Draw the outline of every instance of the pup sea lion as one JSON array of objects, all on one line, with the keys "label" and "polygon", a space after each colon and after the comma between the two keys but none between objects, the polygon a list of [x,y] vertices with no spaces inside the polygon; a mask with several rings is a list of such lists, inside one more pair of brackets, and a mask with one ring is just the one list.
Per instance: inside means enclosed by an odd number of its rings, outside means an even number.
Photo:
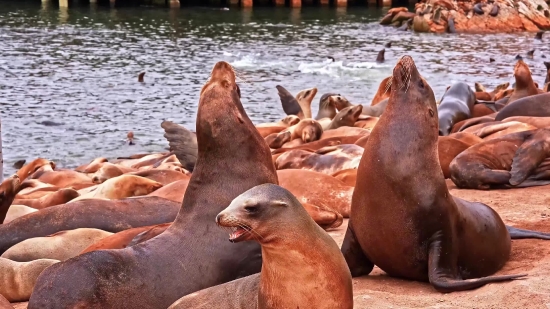
[{"label": "pup sea lion", "polygon": [[21,186],[19,175],[15,174],[10,177],[4,180],[0,185],[0,223],[4,222],[9,209],[15,197],[20,189],[20,184]]},{"label": "pup sea lion", "polygon": [[460,82],[451,86],[444,95],[438,107],[437,105],[439,121],[439,135],[444,136],[450,134],[453,125],[465,119],[470,118],[472,110],[476,101],[475,95],[467,83]]},{"label": "pup sea lion", "polygon": [[261,273],[220,285],[183,297],[170,306],[171,309],[182,308],[234,309],[249,308],[308,308],[331,309],[336,308],[349,309],[353,308],[353,299],[351,275],[335,241],[313,221],[293,195],[283,188],[272,184],[264,184],[250,189],[234,199],[228,207],[217,215],[216,221],[220,226],[230,229],[229,240],[234,243],[244,241],[255,240],[262,245],[262,269]]},{"label": "pup sea lion", "polygon": [[29,262],[17,262],[4,258],[0,258],[0,294],[4,296],[9,302],[21,302],[29,300],[38,276],[48,267],[59,262],[58,260],[42,259]]},{"label": "pup sea lion", "polygon": [[153,181],[160,183],[164,186],[176,181],[183,180],[189,180],[190,176],[180,172],[173,170],[159,169],[151,169],[137,172],[129,173],[129,175],[132,175],[146,178]]},{"label": "pup sea lion", "polygon": [[198,158],[178,216],[170,228],[156,237],[138,245],[119,250],[102,250],[90,252],[62,262],[56,267],[48,268],[39,278],[29,302],[28,309],[71,308],[82,306],[88,308],[166,308],[176,300],[190,293],[259,272],[261,268],[260,248],[258,244],[231,244],[224,239],[222,231],[216,228],[213,218],[236,197],[252,187],[265,183],[277,183],[277,178],[268,147],[248,117],[240,101],[240,91],[236,83],[233,69],[228,63],[221,61],[214,66],[210,79],[201,90],[197,119]]},{"label": "pup sea lion", "polygon": [[495,188],[525,187],[550,184],[550,167],[540,163],[550,157],[550,129],[538,129],[510,134],[502,137],[485,141],[470,148],[457,156],[451,163],[449,167],[452,181],[460,188],[467,188],[483,190]]},{"label": "pup sea lion", "polygon": [[550,116],[550,93],[539,94],[525,97],[507,105],[499,111],[495,118],[496,121],[500,121],[509,117],[516,116],[546,117]]},{"label": "pup sea lion", "polygon": [[319,140],[323,133],[323,129],[320,123],[313,119],[309,118],[307,119],[303,119],[297,124],[275,135],[275,138],[268,142],[269,147],[274,149],[281,148],[284,144],[293,140],[301,138],[304,143],[307,143]]},{"label": "pup sea lion", "polygon": [[[391,276],[421,281],[429,281],[436,290],[446,292],[473,289],[491,282],[505,281],[526,276],[516,275],[488,276],[500,269],[506,262],[510,254],[510,236],[506,227],[496,212],[486,205],[453,198],[448,191],[437,156],[438,122],[436,103],[432,89],[421,76],[410,56],[403,56],[393,70],[394,85],[386,111],[370,135],[358,170],[357,181],[352,200],[351,216],[342,249],[353,276],[369,274],[375,264]],[[402,185],[402,179],[408,179],[406,187]]]},{"label": "pup sea lion", "polygon": [[164,136],[169,144],[170,151],[174,153],[184,168],[189,171],[192,172],[196,163],[197,157],[197,139],[196,134],[188,130],[182,126],[166,120],[161,123],[161,127],[165,130]]},{"label": "pup sea lion", "polygon": [[539,94],[539,90],[540,91],[533,81],[532,77],[531,72],[527,64],[522,60],[518,60],[514,68],[514,72],[515,82],[514,90],[507,103],[508,105],[513,102],[517,100],[525,97]]},{"label": "pup sea lion", "polygon": [[78,255],[83,249],[100,240],[113,234],[102,230],[91,228],[80,228],[75,230],[61,231],[51,235],[43,237],[38,237],[27,239],[13,246],[4,252],[0,257],[20,262],[26,262],[41,259],[50,259],[63,261]]},{"label": "pup sea lion", "polygon": [[73,203],[54,206],[17,218],[9,223],[0,225],[0,255],[14,245],[29,238],[46,236],[61,231],[82,228],[95,228],[110,232],[118,232],[130,228],[172,222],[175,218],[181,204],[158,197],[141,197],[117,200],[86,200]]}]

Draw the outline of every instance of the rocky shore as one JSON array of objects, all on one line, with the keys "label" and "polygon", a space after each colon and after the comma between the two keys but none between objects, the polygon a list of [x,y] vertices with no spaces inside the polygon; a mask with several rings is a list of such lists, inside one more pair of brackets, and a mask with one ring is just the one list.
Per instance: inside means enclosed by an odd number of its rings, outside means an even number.
[{"label": "rocky shore", "polygon": [[391,25],[403,31],[412,30],[416,32],[448,33],[484,33],[517,32],[527,31],[534,32],[550,29],[550,12],[548,3],[543,0],[527,0],[519,1],[507,0],[474,2],[470,1],[430,0],[415,4],[415,12],[410,12],[404,7],[390,9],[380,22],[384,25]]}]

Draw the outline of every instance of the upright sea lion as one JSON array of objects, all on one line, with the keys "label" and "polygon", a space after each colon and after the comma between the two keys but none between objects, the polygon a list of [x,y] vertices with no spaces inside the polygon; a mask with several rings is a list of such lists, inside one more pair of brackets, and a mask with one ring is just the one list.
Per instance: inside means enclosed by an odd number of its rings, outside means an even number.
[{"label": "upright sea lion", "polygon": [[4,180],[0,185],[0,223],[4,222],[9,209],[16,195],[20,188],[20,180],[18,175],[16,173],[10,177]]},{"label": "upright sea lion", "polygon": [[507,105],[502,109],[498,113],[495,118],[496,121],[500,121],[506,118],[514,116],[523,116],[542,117],[546,117],[550,116],[550,93],[545,93],[541,94],[525,97]]},{"label": "upright sea lion", "polygon": [[335,241],[313,221],[293,195],[281,187],[271,184],[264,184],[250,189],[233,200],[229,206],[215,217],[217,224],[230,230],[229,240],[234,243],[253,240],[259,242],[262,248],[262,268],[261,273],[203,290],[180,299],[170,306],[171,309],[182,308],[234,309],[249,308],[306,308],[331,309],[335,308],[348,309],[353,308],[353,296],[351,275]]},{"label": "upright sea lion", "polygon": [[[127,247],[138,234],[145,232],[158,225],[138,227],[118,232],[104,238],[103,238],[87,247],[79,253],[82,254],[98,250],[109,249],[122,249]],[[162,224],[158,226],[168,226],[172,224],[171,222],[169,223]]]},{"label": "upright sea lion", "polygon": [[38,276],[48,267],[59,262],[58,260],[42,259],[29,262],[17,262],[4,258],[0,258],[0,294],[4,296],[9,302],[20,302],[29,300]]},{"label": "upright sea lion", "polygon": [[38,211],[39,210],[23,205],[16,205],[12,204],[9,208],[9,209],[4,220],[3,221],[4,225],[18,218],[28,214],[31,213]]},{"label": "upright sea lion", "polygon": [[517,100],[525,97],[539,94],[539,90],[540,91],[533,81],[532,77],[531,72],[527,64],[522,60],[518,60],[514,68],[514,72],[515,82],[514,90],[507,103],[508,105],[513,102]]},{"label": "upright sea lion", "polygon": [[147,178],[133,175],[125,175],[127,174],[112,178],[99,185],[96,189],[88,193],[83,194],[69,201],[70,204],[80,200],[97,198],[112,199],[118,199],[130,197],[143,196],[155,191],[163,186],[161,183],[151,180]]},{"label": "upright sea lion", "polygon": [[338,106],[342,106],[346,107],[352,104],[344,97],[338,94],[326,93],[320,98],[318,114],[314,119],[319,120],[325,118],[333,119],[336,115]]},{"label": "upright sea lion", "polygon": [[89,308],[165,308],[184,295],[206,288],[259,272],[261,268],[260,248],[258,244],[231,244],[224,239],[222,230],[216,228],[213,218],[236,197],[250,188],[266,183],[277,183],[277,177],[268,147],[248,117],[240,101],[240,91],[235,81],[235,75],[231,66],[223,61],[215,64],[210,78],[201,91],[196,122],[197,126],[198,158],[178,216],[172,225],[165,232],[146,242],[120,250],[99,250],[80,255],[47,269],[39,278],[29,302],[28,309],[71,308],[78,306]]},{"label": "upright sea lion", "polygon": [[[358,170],[357,181],[352,200],[351,216],[342,249],[353,276],[369,274],[375,264],[389,275],[413,280],[428,281],[439,291],[446,292],[473,289],[491,282],[505,281],[526,276],[520,275],[487,276],[499,270],[506,262],[510,254],[510,236],[506,227],[496,212],[486,205],[453,198],[448,191],[437,156],[438,122],[436,102],[432,89],[421,76],[410,56],[403,56],[393,70],[394,85],[386,111],[370,136]],[[408,179],[407,186],[403,186],[402,179]]]},{"label": "upright sea lion", "polygon": [[164,186],[161,188],[147,195],[150,196],[158,196],[170,200],[180,203],[182,203],[183,199],[185,193],[189,183],[189,179],[182,180],[176,181]]},{"label": "upright sea lion", "polygon": [[182,126],[166,120],[161,123],[161,126],[165,132],[164,136],[169,143],[170,151],[174,153],[185,169],[192,172],[196,163],[197,157],[197,139],[196,134],[188,130]]},{"label": "upright sea lion", "polygon": [[55,167],[55,163],[51,161],[42,158],[38,158],[27,164],[17,171],[17,174],[21,182],[25,180],[26,178],[39,169],[44,166],[47,165],[52,169],[56,168]]},{"label": "upright sea lion", "polygon": [[318,121],[323,126],[323,131],[335,129],[345,126],[353,126],[358,120],[362,114],[363,105],[355,105],[357,106],[347,107],[338,112],[336,116],[331,120],[325,118]]},{"label": "upright sea lion", "polygon": [[541,164],[544,160],[550,157],[550,129],[537,129],[510,134],[499,138],[485,141],[470,148],[457,156],[450,164],[451,180],[460,188],[467,188],[483,190],[494,188],[526,187],[550,184],[550,167]]},{"label": "upright sea lion", "polygon": [[130,130],[127,134],[127,137],[128,145],[135,145],[134,140],[134,133],[131,131]]},{"label": "upright sea lion", "polygon": [[543,30],[539,31],[538,31],[535,36],[535,39],[542,40],[542,37],[545,31],[541,31]]},{"label": "upright sea lion", "polygon": [[314,88],[305,89],[300,91],[296,96],[297,101],[300,106],[305,118],[312,118],[311,105],[313,99],[317,93],[318,89],[314,87]]},{"label": "upright sea lion", "polygon": [[46,236],[61,231],[82,228],[95,228],[110,232],[118,232],[129,228],[159,224],[174,221],[181,204],[159,197],[140,197],[117,200],[88,200],[67,204],[54,206],[17,218],[9,223],[0,225],[0,255],[14,245],[29,238]]},{"label": "upright sea lion", "polygon": [[439,135],[444,136],[450,134],[453,125],[465,119],[470,118],[472,110],[476,101],[475,95],[467,83],[460,82],[451,86],[444,95],[438,107],[437,105],[439,121]]},{"label": "upright sea lion", "polygon": [[383,50],[380,50],[377,56],[376,61],[376,62],[381,63],[383,63],[385,60],[384,56],[385,54],[385,49],[381,49]]},{"label": "upright sea lion", "polygon": [[306,118],[302,109],[296,98],[287,90],[283,86],[277,85],[276,88],[278,92],[283,109],[284,113],[288,115],[296,115],[301,119]]},{"label": "upright sea lion", "polygon": [[80,228],[72,230],[58,232],[54,234],[42,237],[38,237],[27,239],[11,247],[2,254],[1,257],[20,262],[27,262],[40,259],[51,259],[63,261],[78,255],[84,249],[90,245],[100,240],[113,234],[113,233],[93,228]]},{"label": "upright sea lion", "polygon": [[144,78],[145,72],[141,72],[140,74],[139,72],[138,78],[138,82],[142,83],[144,82]]}]

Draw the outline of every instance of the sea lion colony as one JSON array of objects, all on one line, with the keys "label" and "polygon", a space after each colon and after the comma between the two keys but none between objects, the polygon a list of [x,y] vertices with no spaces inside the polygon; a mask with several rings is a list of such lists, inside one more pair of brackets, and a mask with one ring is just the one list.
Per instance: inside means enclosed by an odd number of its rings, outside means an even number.
[{"label": "sea lion colony", "polygon": [[[411,57],[405,56],[398,61],[392,75],[383,80],[371,105],[354,104],[338,93],[321,95],[317,116],[313,118],[311,107],[317,88],[306,89],[294,96],[282,86],[277,87],[286,117],[279,122],[253,125],[240,102],[241,93],[231,66],[224,61],[216,64],[200,95],[196,133],[171,122],[162,122],[171,152],[135,155],[110,161],[100,157],[73,170],[62,169],[43,157],[24,165],[1,184],[0,219],[0,305],[9,308],[3,298],[21,308],[273,308],[354,308],[353,278],[370,274],[375,265],[393,277],[431,284],[430,293],[470,290],[492,283],[517,279],[532,280],[543,274],[501,270],[514,255],[514,246],[531,241],[540,249],[550,237],[550,223],[546,219],[533,230],[510,227],[490,205],[453,196],[452,187],[492,191],[550,185],[550,95],[535,85],[528,66],[520,59],[514,67],[515,85],[511,90],[506,83],[489,92],[478,83],[473,91],[465,82],[449,86],[439,103]],[[327,232],[347,228],[341,249]],[[537,239],[514,242],[510,239]]]}]

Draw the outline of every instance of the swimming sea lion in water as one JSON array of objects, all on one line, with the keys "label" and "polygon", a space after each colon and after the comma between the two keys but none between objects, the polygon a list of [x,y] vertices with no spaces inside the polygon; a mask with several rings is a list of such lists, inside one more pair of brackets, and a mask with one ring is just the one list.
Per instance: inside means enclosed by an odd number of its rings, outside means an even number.
[{"label": "swimming sea lion in water", "polygon": [[[92,179],[85,174],[81,173],[71,170],[63,170],[55,171],[47,170],[45,171],[39,171],[31,175],[32,179],[36,179],[42,182],[48,183],[58,187],[64,188],[80,183],[92,183]],[[46,165],[46,167],[50,167]]]},{"label": "swimming sea lion in water", "polygon": [[[216,216],[216,224],[230,230],[229,240],[234,243],[255,240],[262,246],[262,273],[250,276],[194,293],[180,299],[170,306],[169,309],[186,308],[229,309],[254,308],[262,309],[273,308],[302,308],[331,309],[335,308],[348,309],[353,308],[353,296],[351,275],[335,241],[312,220],[294,196],[284,188],[271,184],[264,184],[250,189],[233,200],[229,206]],[[311,293],[318,290],[321,293]]]},{"label": "swimming sea lion in water", "polygon": [[[429,281],[439,292],[449,292],[472,289],[491,283],[525,277],[521,275],[488,276],[500,269],[508,260],[510,253],[510,233],[496,212],[484,204],[465,201],[451,196],[444,179],[437,155],[438,123],[436,103],[432,89],[421,76],[410,56],[403,56],[393,70],[393,81],[395,86],[392,90],[388,107],[370,136],[358,170],[357,181],[352,200],[351,215],[342,250],[353,277],[369,274],[376,265],[391,276],[421,281]],[[402,186],[402,179],[408,179],[407,186]]]},{"label": "swimming sea lion in water", "polygon": [[82,228],[95,228],[114,233],[130,228],[172,222],[182,204],[158,197],[140,197],[117,200],[86,200],[73,203],[54,206],[17,218],[9,223],[0,225],[0,254],[19,242],[35,237],[43,237],[61,231]]},{"label": "swimming sea lion in water", "polygon": [[48,267],[60,262],[56,260],[46,259],[41,259],[28,262],[17,262],[4,258],[0,258],[0,294],[4,296],[9,302],[23,302],[29,300],[38,276]]},{"label": "swimming sea lion in water", "polygon": [[127,134],[127,137],[128,145],[135,145],[134,140],[134,133],[131,131],[130,130]]},{"label": "swimming sea lion in water", "polygon": [[224,231],[216,228],[213,218],[237,196],[251,188],[264,183],[277,183],[277,177],[268,147],[248,117],[240,101],[240,91],[235,81],[235,75],[231,66],[223,61],[215,64],[210,78],[201,91],[196,122],[197,126],[198,158],[178,216],[172,225],[165,232],[146,242],[120,250],[102,250],[90,252],[62,262],[56,267],[50,267],[39,277],[28,306],[29,309],[70,308],[81,306],[88,308],[166,308],[179,298],[202,289],[256,273],[261,269],[260,246],[253,243],[232,245],[223,237]]},{"label": "swimming sea lion in water", "polygon": [[444,136],[449,135],[454,124],[466,119],[470,118],[472,110],[476,101],[475,95],[467,83],[460,82],[451,86],[444,95],[438,107],[437,105],[439,121],[439,135]]},{"label": "swimming sea lion in water", "polygon": [[12,204],[15,197],[19,191],[21,183],[20,182],[19,175],[15,174],[10,177],[4,180],[0,185],[0,225],[5,219],[9,209]]},{"label": "swimming sea lion in water", "polygon": [[383,63],[385,60],[384,56],[385,54],[385,49],[381,49],[383,50],[380,50],[377,56],[376,61],[376,62],[381,63]]},{"label": "swimming sea lion in water", "polygon": [[550,184],[550,166],[539,166],[550,154],[546,149],[550,149],[550,129],[539,129],[510,134],[502,137],[485,141],[470,148],[457,156],[450,164],[451,180],[460,188],[467,188],[483,190],[494,188],[525,187]]},{"label": "swimming sea lion in water", "polygon": [[531,72],[527,64],[522,60],[518,60],[514,68],[514,72],[515,82],[514,90],[507,103],[508,105],[513,102],[517,100],[525,97],[539,94],[541,92],[538,88],[533,81],[532,77]]},{"label": "swimming sea lion in water", "polygon": [[164,136],[168,142],[170,147],[170,151],[175,153],[176,156],[185,169],[192,172],[196,163],[197,157],[197,139],[196,134],[188,130],[182,126],[166,120],[161,123],[161,127],[165,130]]},{"label": "swimming sea lion in water", "polygon": [[84,249],[90,245],[100,240],[113,234],[113,233],[93,228],[80,228],[72,230],[58,232],[54,234],[42,237],[38,237],[27,239],[11,247],[2,254],[1,257],[20,262],[26,262],[41,259],[51,259],[63,261],[78,255]]},{"label": "swimming sea lion in water", "polygon": [[506,118],[514,116],[523,116],[542,117],[546,117],[550,116],[550,93],[544,93],[535,95],[527,96],[507,105],[499,111],[495,118],[496,121],[500,121]]},{"label": "swimming sea lion in water", "polygon": [[545,31],[541,31],[543,30],[539,31],[538,31],[535,36],[535,39],[542,40],[543,35]]},{"label": "swimming sea lion in water", "polygon": [[330,130],[345,126],[353,126],[362,114],[363,105],[360,105],[353,106],[347,107],[338,112],[335,117],[331,121],[327,118],[319,120],[319,121],[323,127],[323,131]]},{"label": "swimming sea lion in water", "polygon": [[144,81],[144,76],[146,72],[141,72],[140,74],[139,72],[138,78],[138,82],[143,83]]}]

